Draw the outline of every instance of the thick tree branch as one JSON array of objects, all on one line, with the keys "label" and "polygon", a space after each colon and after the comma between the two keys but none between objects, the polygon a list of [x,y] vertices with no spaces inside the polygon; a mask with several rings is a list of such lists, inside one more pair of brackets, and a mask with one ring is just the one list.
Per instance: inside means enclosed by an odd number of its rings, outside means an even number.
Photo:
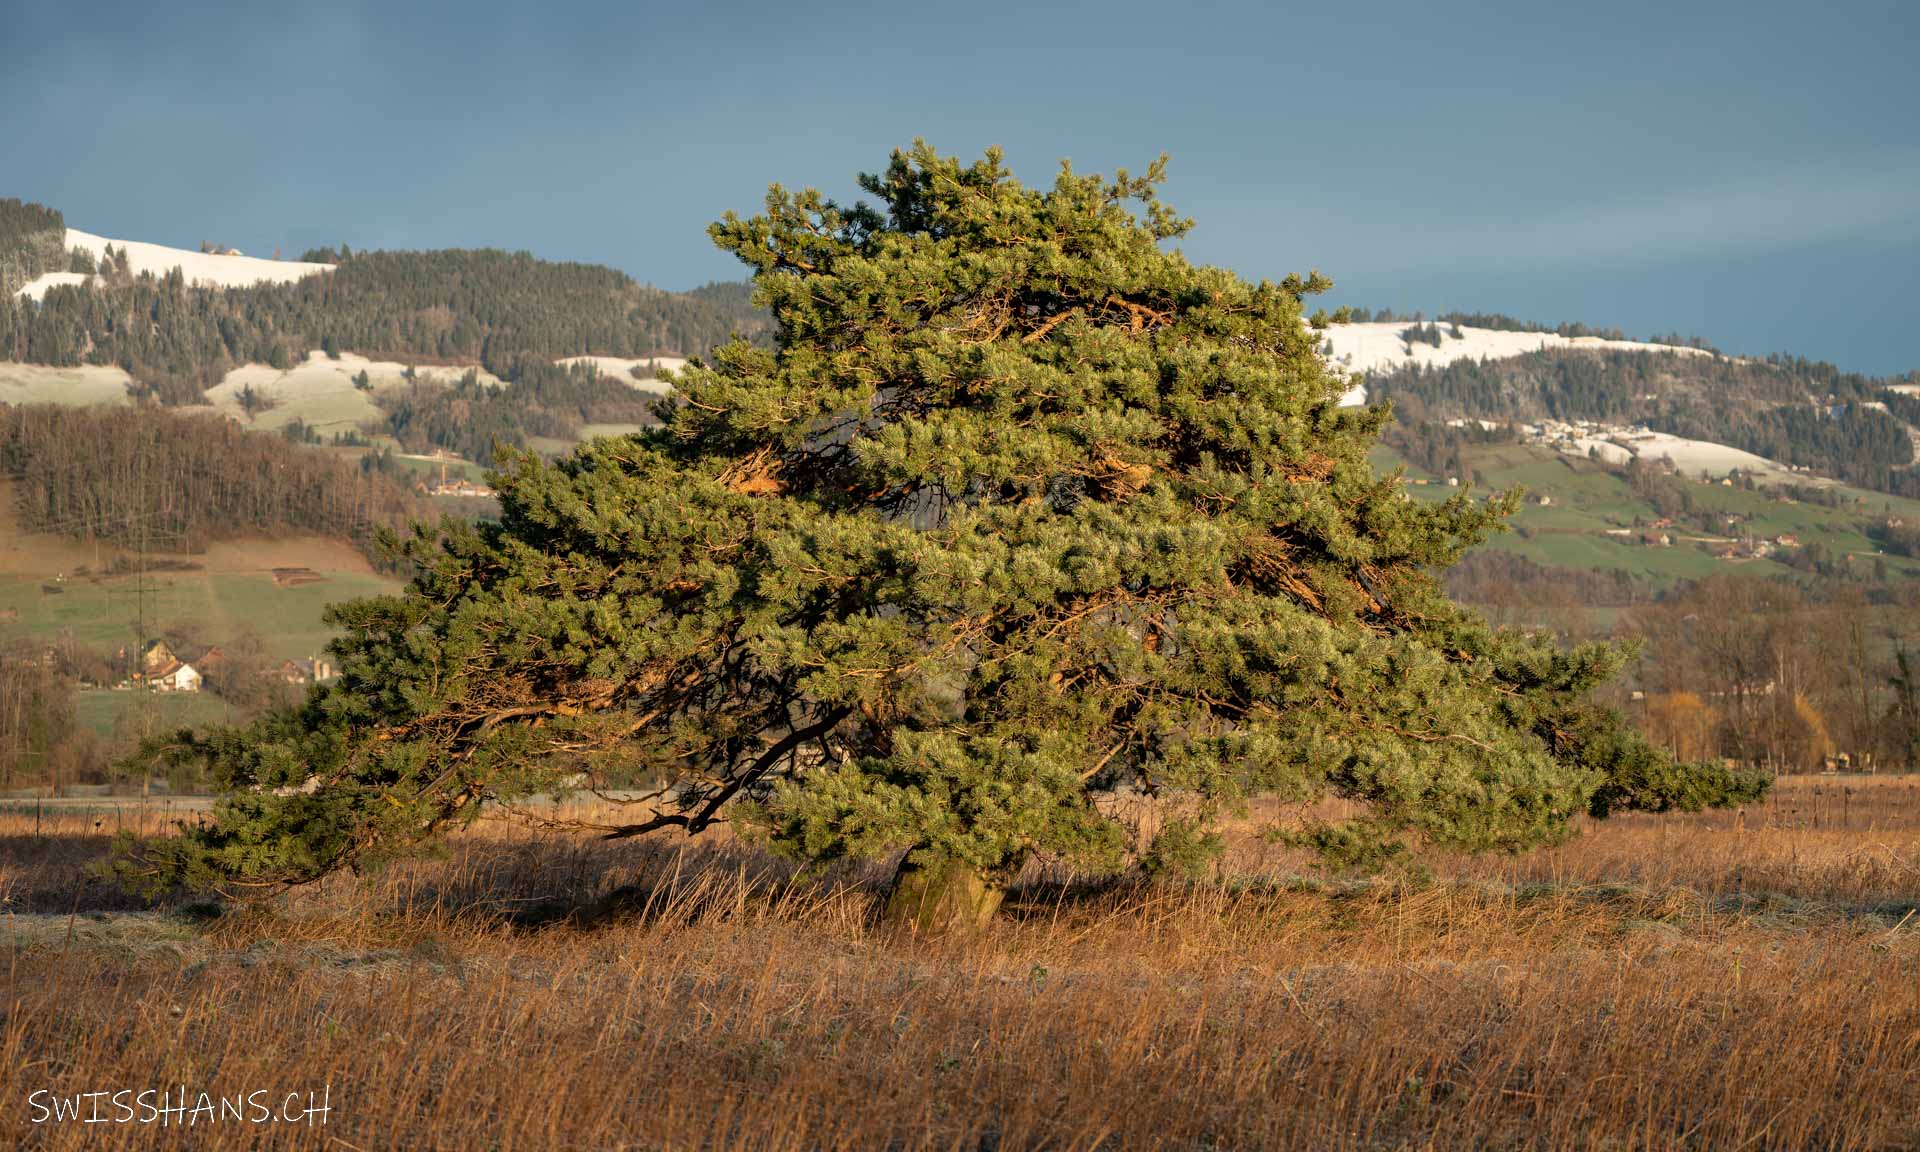
[{"label": "thick tree branch", "polygon": [[691,833],[699,832],[711,824],[719,810],[737,793],[760,778],[792,750],[809,740],[824,735],[849,715],[850,709],[840,706],[829,710],[824,716],[812,724],[791,730],[758,758],[746,770],[735,776],[703,805],[699,812],[690,817],[684,814],[665,814],[637,824],[622,826],[608,833],[604,839],[622,839],[670,826],[684,827]]}]

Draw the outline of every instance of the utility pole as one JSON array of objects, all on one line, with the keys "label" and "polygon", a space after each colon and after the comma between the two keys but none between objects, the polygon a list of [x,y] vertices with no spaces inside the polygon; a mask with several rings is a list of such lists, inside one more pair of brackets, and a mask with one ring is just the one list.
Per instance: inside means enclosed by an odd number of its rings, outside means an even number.
[{"label": "utility pole", "polygon": [[[136,613],[136,643],[139,653],[134,659],[140,662],[140,671],[145,672],[144,655],[147,638],[145,602],[151,519],[159,510],[147,504],[153,498],[148,485],[148,442],[143,438],[140,445],[137,467],[139,502],[136,506],[138,525]],[[142,680],[143,690],[139,694],[139,738],[143,746],[151,739],[156,725],[156,702],[152,683]],[[151,768],[143,770],[142,797],[150,793]]]},{"label": "utility pole", "polygon": [[[145,576],[147,567],[148,517],[142,514],[139,518],[139,539],[138,550],[136,627],[137,631],[136,643],[143,649],[146,642],[145,607]],[[147,455],[145,441],[141,440],[138,461],[138,491],[143,504],[148,494],[146,469]]]}]

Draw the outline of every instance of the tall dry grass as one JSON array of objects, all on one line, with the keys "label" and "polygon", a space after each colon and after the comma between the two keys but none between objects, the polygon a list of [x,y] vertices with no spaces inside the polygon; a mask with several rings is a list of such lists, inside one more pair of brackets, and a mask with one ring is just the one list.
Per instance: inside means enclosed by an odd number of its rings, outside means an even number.
[{"label": "tall dry grass", "polygon": [[[1432,880],[1318,881],[1256,836],[1237,837],[1226,877],[1194,887],[1082,886],[1035,871],[990,934],[972,941],[916,941],[876,926],[876,870],[804,874],[727,840],[604,844],[496,822],[455,840],[443,857],[329,882],[257,910],[209,918],[137,912],[79,879],[111,829],[69,814],[34,838],[19,816],[0,817],[0,896],[11,908],[0,1075],[6,1137],[32,1147],[569,1148],[1300,1148],[1887,1149],[1920,1147],[1920,917],[1901,922],[1920,900],[1920,790],[1899,782],[1860,783],[1849,798],[1825,781],[1788,781],[1776,803],[1736,815],[1610,821],[1560,849],[1510,860],[1434,860]],[[164,1085],[218,1092],[331,1090],[325,1126],[28,1124],[28,1093]]]}]

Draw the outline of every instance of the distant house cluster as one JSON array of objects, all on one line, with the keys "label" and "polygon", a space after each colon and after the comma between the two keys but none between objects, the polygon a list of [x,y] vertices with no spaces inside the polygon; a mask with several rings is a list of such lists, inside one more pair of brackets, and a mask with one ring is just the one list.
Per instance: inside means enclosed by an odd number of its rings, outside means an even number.
[{"label": "distant house cluster", "polygon": [[1591,439],[1627,438],[1650,431],[1643,425],[1624,426],[1585,420],[1564,421],[1555,419],[1548,419],[1535,423],[1522,423],[1517,427],[1524,440],[1570,452],[1575,451],[1579,442]]},{"label": "distant house cluster", "polygon": [[440,457],[440,471],[438,482],[422,482],[417,489],[425,495],[436,497],[470,497],[491,498],[496,494],[491,487],[463,478],[450,478],[448,472],[448,459],[445,453],[434,453]]},{"label": "distant house cluster", "polygon": [[1735,539],[1716,543],[1712,550],[1716,558],[1724,560],[1743,560],[1767,558],[1780,550],[1798,548],[1802,542],[1796,534],[1780,534],[1771,538],[1748,534]]},{"label": "distant house cluster", "polygon": [[[217,672],[229,658],[218,644],[186,653],[177,652],[166,640],[156,639],[148,642],[140,649],[136,670],[114,687],[122,690],[141,689],[164,693],[201,691],[208,676]],[[335,669],[324,655],[310,658],[289,660],[262,670],[261,676],[295,686],[327,682],[335,677]]]},{"label": "distant house cluster", "polygon": [[1672,521],[1657,521],[1654,526],[1648,529],[1626,528],[1604,529],[1603,534],[1608,537],[1651,547],[1672,547],[1673,539],[1669,532],[1660,530],[1663,526],[1669,526]]},{"label": "distant house cluster", "polygon": [[180,657],[166,641],[157,639],[148,642],[141,650],[137,668],[121,687],[149,689],[158,692],[199,692],[202,687],[206,669],[224,657],[217,645],[197,655],[200,667]]}]

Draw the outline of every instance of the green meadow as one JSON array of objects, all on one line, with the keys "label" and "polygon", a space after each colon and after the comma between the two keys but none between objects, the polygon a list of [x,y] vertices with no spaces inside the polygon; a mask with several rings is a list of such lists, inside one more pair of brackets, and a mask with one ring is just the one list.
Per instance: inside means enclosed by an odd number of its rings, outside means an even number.
[{"label": "green meadow", "polygon": [[[1529,497],[1510,523],[1512,528],[1484,546],[1514,552],[1542,564],[1594,570],[1627,570],[1662,584],[1736,570],[1755,575],[1783,575],[1793,570],[1773,557],[1723,561],[1712,554],[1720,533],[1707,533],[1684,521],[1665,529],[1650,529],[1661,514],[1620,475],[1590,461],[1520,444],[1472,448],[1467,459],[1487,483],[1482,492],[1523,488]],[[1880,554],[1867,533],[1869,525],[1889,515],[1920,519],[1920,501],[1840,486],[1841,507],[1829,507],[1787,499],[1775,489],[1746,490],[1714,483],[1691,482],[1690,494],[1696,507],[1747,519],[1741,528],[1761,537],[1796,536],[1801,545],[1822,544],[1834,557],[1853,556],[1856,563],[1879,559],[1894,573],[1920,574],[1920,562]],[[1415,499],[1442,500],[1461,491],[1409,464],[1385,446],[1375,448],[1371,458],[1382,469],[1404,468],[1410,482],[1408,490]],[[1666,531],[1672,546],[1650,546],[1637,542],[1640,531]],[[1631,539],[1607,535],[1608,529],[1633,529]],[[1551,503],[1535,502],[1543,494]]]}]

